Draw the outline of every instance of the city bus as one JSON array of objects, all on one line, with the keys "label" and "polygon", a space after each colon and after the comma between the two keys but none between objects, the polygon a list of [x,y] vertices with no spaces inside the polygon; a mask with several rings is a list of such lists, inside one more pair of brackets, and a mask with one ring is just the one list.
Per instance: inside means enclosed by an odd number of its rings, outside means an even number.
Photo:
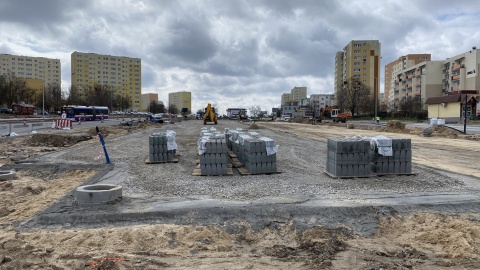
[{"label": "city bus", "polygon": [[109,108],[104,106],[85,106],[71,105],[61,106],[61,112],[62,118],[65,113],[65,119],[71,119],[78,122],[80,118],[81,121],[89,121],[100,120],[104,119],[108,119],[109,112]]}]

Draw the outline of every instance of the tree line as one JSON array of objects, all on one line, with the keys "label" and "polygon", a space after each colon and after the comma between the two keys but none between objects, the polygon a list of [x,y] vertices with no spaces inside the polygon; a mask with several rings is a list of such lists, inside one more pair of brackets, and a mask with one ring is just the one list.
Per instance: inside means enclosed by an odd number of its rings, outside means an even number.
[{"label": "tree line", "polygon": [[128,94],[118,93],[115,88],[108,85],[103,85],[95,84],[91,86],[87,86],[83,89],[79,89],[75,86],[71,86],[67,91],[62,91],[60,85],[55,84],[42,87],[42,89],[33,89],[28,87],[26,78],[20,78],[13,75],[0,75],[0,105],[10,108],[15,104],[22,102],[33,105],[38,108],[44,107],[46,111],[59,111],[63,105],[106,106],[113,110],[119,110],[123,111],[127,109],[131,108],[131,99]]}]

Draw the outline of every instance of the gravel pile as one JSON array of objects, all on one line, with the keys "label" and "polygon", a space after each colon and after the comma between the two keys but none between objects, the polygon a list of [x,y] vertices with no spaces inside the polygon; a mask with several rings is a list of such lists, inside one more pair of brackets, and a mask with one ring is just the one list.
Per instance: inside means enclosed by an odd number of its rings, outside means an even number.
[{"label": "gravel pile", "polygon": [[[250,200],[265,199],[265,197],[310,196],[325,196],[338,200],[366,198],[373,194],[384,196],[391,194],[416,193],[420,194],[456,192],[472,189],[472,178],[413,165],[413,171],[417,175],[390,176],[344,179],[333,179],[324,173],[327,154],[327,145],[322,142],[296,137],[286,133],[276,133],[266,129],[256,129],[261,135],[274,139],[280,147],[277,153],[278,174],[241,176],[234,168],[234,176],[191,176],[199,158],[196,144],[203,122],[191,120],[129,134],[116,138],[106,138],[106,145],[111,161],[119,172],[116,179],[123,187],[124,196],[135,197],[148,197],[152,196],[196,198],[208,198],[232,200]],[[178,163],[145,164],[149,151],[148,136],[156,132],[165,132],[167,128],[176,132]],[[93,160],[101,150],[101,145],[97,142],[67,150],[50,157],[58,162],[72,162],[97,164],[101,162]],[[247,124],[236,121],[223,120],[218,122],[216,129],[223,132],[224,128],[248,128]],[[337,137],[343,137],[339,133]]]}]

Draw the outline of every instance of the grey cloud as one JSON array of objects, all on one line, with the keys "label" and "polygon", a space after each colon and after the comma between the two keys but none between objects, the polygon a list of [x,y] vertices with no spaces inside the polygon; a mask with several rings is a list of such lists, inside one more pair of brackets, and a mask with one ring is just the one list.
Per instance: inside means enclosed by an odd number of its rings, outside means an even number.
[{"label": "grey cloud", "polygon": [[169,32],[166,36],[162,37],[163,44],[159,44],[164,53],[171,55],[178,59],[186,62],[195,64],[207,60],[215,54],[217,46],[214,40],[210,35],[208,31],[209,23],[205,20],[198,20],[194,19],[188,20],[184,18],[173,22],[169,26]]}]

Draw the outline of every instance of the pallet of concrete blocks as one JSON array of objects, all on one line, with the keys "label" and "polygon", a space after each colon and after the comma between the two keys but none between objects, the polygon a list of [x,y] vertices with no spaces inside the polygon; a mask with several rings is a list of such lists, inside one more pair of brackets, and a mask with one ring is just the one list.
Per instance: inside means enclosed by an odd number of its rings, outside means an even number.
[{"label": "pallet of concrete blocks", "polygon": [[169,130],[165,132],[155,133],[149,136],[149,158],[146,163],[150,164],[153,163],[157,163],[174,162],[179,161],[175,157],[177,146],[175,139],[176,132]]},{"label": "pallet of concrete blocks", "polygon": [[327,160],[326,173],[334,177],[367,177],[371,176],[370,167],[370,141],[368,138],[357,136],[352,137],[328,139],[327,146]]},{"label": "pallet of concrete blocks", "polygon": [[277,169],[276,154],[279,147],[273,139],[266,137],[259,137],[259,133],[250,133],[248,134],[240,134],[238,140],[239,153],[237,156],[240,161],[248,171],[251,174],[264,174],[277,173]]},{"label": "pallet of concrete blocks", "polygon": [[199,140],[197,144],[200,158],[200,162],[199,166],[201,175],[226,175],[228,166],[227,153],[227,146],[225,138],[223,134],[217,132],[206,136],[202,136]]},{"label": "pallet of concrete blocks", "polygon": [[239,128],[235,129],[232,129],[226,128],[224,132],[225,133],[225,137],[227,144],[228,149],[233,151],[236,155],[236,151],[239,149],[236,149],[235,142],[236,141],[238,140],[238,135],[244,133],[243,129]]},{"label": "pallet of concrete blocks", "polygon": [[371,171],[377,175],[398,174],[412,174],[412,160],[411,139],[399,138],[389,138],[379,135],[381,136],[372,137],[371,140],[370,154],[371,160]]}]

